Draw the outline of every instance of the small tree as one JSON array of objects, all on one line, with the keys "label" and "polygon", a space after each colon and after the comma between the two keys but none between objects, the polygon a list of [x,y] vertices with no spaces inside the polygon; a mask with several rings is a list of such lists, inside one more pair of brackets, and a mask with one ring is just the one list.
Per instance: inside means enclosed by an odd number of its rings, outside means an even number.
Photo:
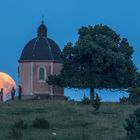
[{"label": "small tree", "polygon": [[130,114],[128,119],[126,119],[126,125],[125,123],[124,127],[127,132],[127,140],[140,140],[140,108],[136,110],[136,112],[135,110],[133,114]]},{"label": "small tree", "polygon": [[120,98],[120,103],[123,104],[129,103],[129,98],[125,97],[121,97],[123,98]]},{"label": "small tree", "polygon": [[84,95],[83,99],[82,100],[82,104],[87,105],[91,104],[90,103],[90,102],[89,98]]}]

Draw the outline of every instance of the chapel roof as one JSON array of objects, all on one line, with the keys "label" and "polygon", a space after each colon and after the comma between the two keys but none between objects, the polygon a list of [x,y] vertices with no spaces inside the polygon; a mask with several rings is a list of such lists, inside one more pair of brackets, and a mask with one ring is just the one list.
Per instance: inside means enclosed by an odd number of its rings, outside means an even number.
[{"label": "chapel roof", "polygon": [[46,60],[57,61],[61,61],[61,56],[60,58],[61,51],[58,45],[51,39],[47,37],[47,28],[44,24],[44,21],[42,21],[42,23],[38,28],[38,32],[37,37],[34,38],[28,42],[25,46],[23,50],[19,61],[24,61],[41,60]]}]

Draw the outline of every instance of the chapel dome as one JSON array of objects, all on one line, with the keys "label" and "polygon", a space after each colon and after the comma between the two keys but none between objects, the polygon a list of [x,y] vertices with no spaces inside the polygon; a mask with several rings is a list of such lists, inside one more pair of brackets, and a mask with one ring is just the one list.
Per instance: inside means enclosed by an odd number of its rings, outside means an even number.
[{"label": "chapel dome", "polygon": [[38,37],[37,37],[33,39],[27,43],[23,50],[19,61],[23,61],[40,60],[46,60],[57,61],[61,61],[61,56],[60,58],[61,51],[57,44],[51,39],[47,37],[47,30],[46,25],[45,27],[43,20],[42,23],[39,27],[38,30]]}]

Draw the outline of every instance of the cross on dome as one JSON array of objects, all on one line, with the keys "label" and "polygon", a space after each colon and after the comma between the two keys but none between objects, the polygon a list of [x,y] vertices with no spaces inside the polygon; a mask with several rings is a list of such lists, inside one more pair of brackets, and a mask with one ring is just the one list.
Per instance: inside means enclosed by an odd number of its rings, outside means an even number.
[{"label": "cross on dome", "polygon": [[47,37],[47,28],[44,24],[44,16],[42,16],[42,24],[39,26],[38,31],[38,37]]}]

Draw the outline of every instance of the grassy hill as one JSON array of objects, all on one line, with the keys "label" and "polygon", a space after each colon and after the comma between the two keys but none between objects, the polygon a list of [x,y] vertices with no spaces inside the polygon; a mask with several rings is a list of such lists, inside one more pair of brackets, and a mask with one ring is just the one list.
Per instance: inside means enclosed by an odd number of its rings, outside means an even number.
[{"label": "grassy hill", "polygon": [[[123,127],[124,122],[126,117],[127,118],[129,114],[133,112],[138,106],[126,105],[122,105],[118,103],[102,103],[99,111],[95,113],[91,106],[82,105],[75,103],[71,103],[63,101],[49,101],[19,101],[3,103],[0,103],[0,140],[8,140],[9,135],[9,131],[12,124],[19,119],[23,119],[28,125],[28,129],[22,130],[23,136],[22,140],[125,140],[126,133]],[[32,127],[31,124],[36,117],[43,117],[48,120],[50,124],[50,130],[44,129],[37,129]],[[56,136],[52,135],[53,132],[55,132]]]}]

